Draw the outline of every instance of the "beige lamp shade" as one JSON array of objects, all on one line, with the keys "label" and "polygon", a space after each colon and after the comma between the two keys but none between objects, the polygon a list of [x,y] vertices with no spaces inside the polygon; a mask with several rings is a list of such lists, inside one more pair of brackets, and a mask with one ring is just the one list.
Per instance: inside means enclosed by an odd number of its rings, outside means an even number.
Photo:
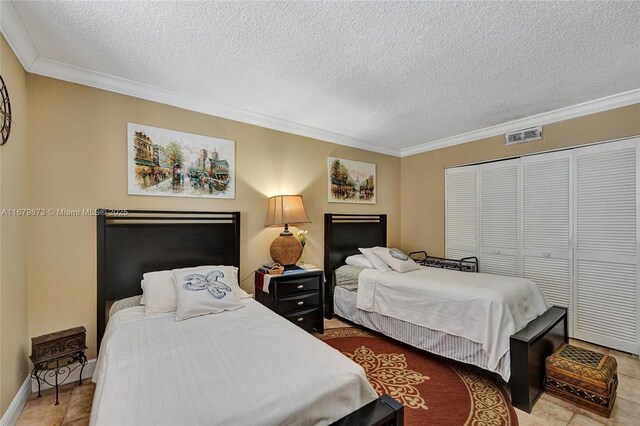
[{"label": "beige lamp shade", "polygon": [[274,261],[284,266],[289,266],[294,265],[299,259],[302,254],[303,248],[300,242],[288,229],[288,224],[295,224],[310,223],[303,204],[303,197],[299,195],[280,195],[269,198],[267,215],[265,227],[284,226],[284,230],[272,243],[270,247],[270,255]]},{"label": "beige lamp shade", "polygon": [[290,224],[294,224],[311,223],[306,213],[303,202],[303,197],[300,195],[277,195],[279,196],[270,197],[269,201],[265,227],[282,226],[286,226]]}]

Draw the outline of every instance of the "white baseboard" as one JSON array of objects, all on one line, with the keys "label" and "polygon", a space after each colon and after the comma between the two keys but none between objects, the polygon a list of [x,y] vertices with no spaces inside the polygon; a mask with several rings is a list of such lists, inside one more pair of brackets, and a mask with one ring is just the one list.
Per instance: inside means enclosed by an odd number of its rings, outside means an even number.
[{"label": "white baseboard", "polygon": [[[87,362],[82,373],[82,379],[90,378],[93,374],[97,360],[96,359],[92,359]],[[63,384],[67,385],[65,384],[76,382],[79,380],[80,371],[81,367],[77,367],[68,377]],[[31,378],[31,392],[38,392],[38,387],[37,382],[35,378]],[[40,380],[41,390],[49,389],[53,387],[42,380]]]},{"label": "white baseboard", "polygon": [[[29,374],[19,389],[11,403],[0,420],[0,426],[11,426],[15,425],[30,395],[38,390],[37,381]],[[97,359],[90,359],[82,372],[82,379],[90,378],[93,374]],[[79,380],[80,368],[75,369],[65,381],[64,384],[72,383]],[[51,386],[41,381],[41,390],[49,389]]]},{"label": "white baseboard", "polygon": [[30,376],[28,376],[20,387],[13,400],[0,420],[0,426],[11,426],[15,425],[31,393],[30,388]]}]

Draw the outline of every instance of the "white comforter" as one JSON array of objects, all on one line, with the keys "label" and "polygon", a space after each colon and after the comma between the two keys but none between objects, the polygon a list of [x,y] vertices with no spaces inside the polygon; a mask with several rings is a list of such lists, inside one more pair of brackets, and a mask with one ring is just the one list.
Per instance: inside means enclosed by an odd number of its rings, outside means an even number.
[{"label": "white comforter", "polygon": [[253,300],[244,300],[245,307],[238,310],[175,322],[175,313],[145,318],[142,307],[129,308],[118,312],[110,319],[102,344],[93,380],[97,383],[91,415],[91,425],[185,425],[222,424],[226,425],[327,424],[359,408],[378,397],[367,380],[362,368],[335,350]]},{"label": "white comforter", "polygon": [[530,280],[482,273],[472,273],[424,267],[408,273],[386,272],[367,268],[359,274],[357,307],[362,310],[377,313],[450,334],[466,338],[481,345],[489,358],[488,367],[493,371],[502,357],[508,352],[510,336],[525,327],[527,323],[544,313],[550,306],[535,283]]}]

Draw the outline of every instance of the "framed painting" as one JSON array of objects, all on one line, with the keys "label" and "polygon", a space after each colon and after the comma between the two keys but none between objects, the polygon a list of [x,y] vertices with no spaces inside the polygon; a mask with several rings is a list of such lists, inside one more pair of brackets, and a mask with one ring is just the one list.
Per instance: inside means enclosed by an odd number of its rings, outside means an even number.
[{"label": "framed painting", "polygon": [[228,140],[146,126],[128,122],[128,194],[135,195],[235,199],[235,142]]},{"label": "framed painting", "polygon": [[372,204],[376,203],[376,164],[343,159],[328,157],[328,202],[347,203]]}]

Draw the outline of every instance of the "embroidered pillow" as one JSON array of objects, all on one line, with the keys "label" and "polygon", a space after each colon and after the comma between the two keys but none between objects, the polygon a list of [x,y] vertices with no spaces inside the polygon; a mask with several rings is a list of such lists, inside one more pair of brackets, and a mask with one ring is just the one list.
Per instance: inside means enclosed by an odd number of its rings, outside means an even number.
[{"label": "embroidered pillow", "polygon": [[[381,258],[374,253],[374,249],[379,249],[382,247],[376,247],[372,248],[359,248],[360,251],[365,257],[373,266],[376,269],[383,271],[390,271],[392,270],[385,262],[381,260]],[[384,249],[386,248],[381,248]]]},{"label": "embroidered pillow", "polygon": [[373,249],[373,253],[377,256],[394,270],[401,273],[408,272],[419,269],[421,267],[407,255],[398,249],[392,248],[384,248],[378,247]]},{"label": "embroidered pillow", "polygon": [[356,255],[348,256],[345,261],[346,265],[354,266],[356,267],[374,269],[374,267],[364,255],[360,254],[361,255]]},{"label": "embroidered pillow", "polygon": [[191,268],[174,271],[175,289],[177,296],[177,303],[176,320],[182,320],[202,315],[238,309],[243,307],[239,294],[239,286],[237,280],[237,268],[225,266]]},{"label": "embroidered pillow", "polygon": [[177,301],[174,280],[172,271],[160,271],[145,273],[141,284],[143,291],[143,296],[145,308],[145,315],[151,315],[175,311],[177,307]]}]

